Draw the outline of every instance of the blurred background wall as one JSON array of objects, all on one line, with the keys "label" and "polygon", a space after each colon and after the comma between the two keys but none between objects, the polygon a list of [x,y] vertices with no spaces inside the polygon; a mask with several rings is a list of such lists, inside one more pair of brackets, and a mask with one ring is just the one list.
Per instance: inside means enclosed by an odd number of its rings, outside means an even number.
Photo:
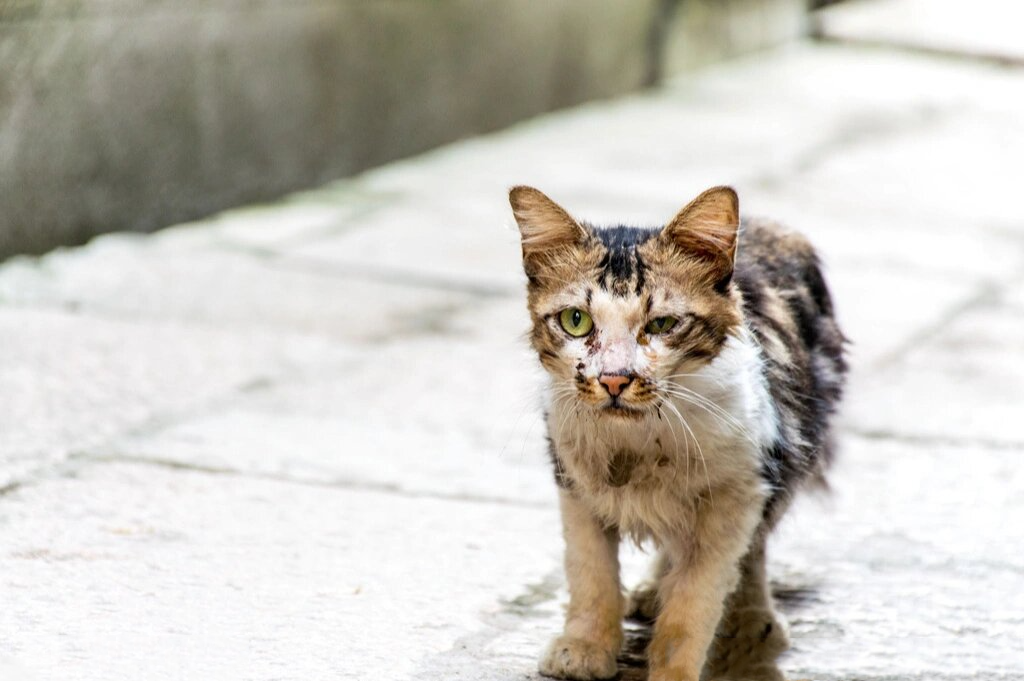
[{"label": "blurred background wall", "polygon": [[805,0],[0,0],[0,258],[81,243],[97,233],[120,230],[147,231],[337,178],[465,136],[497,129],[541,112],[640,89],[686,69],[789,40],[804,31]]}]

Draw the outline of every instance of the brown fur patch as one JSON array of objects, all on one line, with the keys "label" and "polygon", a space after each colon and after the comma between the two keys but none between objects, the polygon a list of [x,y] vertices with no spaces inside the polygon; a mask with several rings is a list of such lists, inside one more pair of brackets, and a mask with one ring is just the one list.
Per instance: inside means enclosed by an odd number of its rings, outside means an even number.
[{"label": "brown fur patch", "polygon": [[[596,228],[575,220],[540,192],[519,186],[509,196],[522,232],[533,346],[554,384],[548,430],[562,505],[570,599],[565,630],[541,661],[541,672],[578,679],[611,676],[622,637],[616,550],[619,534],[655,540],[664,553],[658,574],[646,590],[660,609],[649,651],[652,679],[699,679],[703,671],[776,681],[775,658],[787,641],[774,616],[764,580],[763,542],[802,480],[821,477],[830,456],[829,422],[840,394],[845,367],[842,337],[814,251],[803,237],[764,221],[745,221],[742,241],[738,241],[738,202],[732,189],[717,187],[699,195],[662,230],[627,227]],[[595,323],[586,337],[573,337],[560,326],[559,313],[575,307],[589,313]],[[660,333],[649,323],[664,316],[678,319],[674,326]],[[629,384],[612,396],[610,376],[630,376]],[[733,405],[725,411],[715,400]]]},{"label": "brown fur patch", "polygon": [[722,282],[727,282],[731,275],[735,258],[739,223],[739,208],[738,197],[733,189],[719,186],[706,190],[682,209],[668,225],[664,232],[665,236],[677,244],[681,250],[702,260],[708,265],[713,283],[721,290]]},{"label": "brown fur patch", "polygon": [[634,468],[638,462],[637,456],[629,452],[621,451],[614,455],[609,463],[608,470],[608,484],[614,487],[622,487],[628,483],[632,474]]}]

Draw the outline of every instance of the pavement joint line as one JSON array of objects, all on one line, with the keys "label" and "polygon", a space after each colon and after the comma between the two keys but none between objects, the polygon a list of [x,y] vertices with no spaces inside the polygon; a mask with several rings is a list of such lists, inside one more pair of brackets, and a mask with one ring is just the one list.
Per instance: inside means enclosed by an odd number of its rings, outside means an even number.
[{"label": "pavement joint line", "polygon": [[[327,205],[346,208],[345,222],[315,229],[303,230],[294,235],[274,241],[270,248],[293,248],[315,243],[325,238],[334,238],[367,229],[360,221],[387,207],[401,206],[406,200],[406,195],[398,192],[384,192],[371,202],[360,196],[352,197],[342,204],[328,200]],[[281,204],[271,203],[268,207],[280,206],[285,210],[309,204],[301,199],[305,196],[315,196],[322,191],[330,193],[337,191],[332,184],[325,187],[299,192],[283,199]],[[225,236],[219,241],[223,245],[245,248],[253,246],[230,236]],[[337,181],[351,191],[364,176]],[[314,198],[311,203],[315,205],[318,202]]]},{"label": "pavement joint line", "polygon": [[[500,597],[496,600],[501,607],[494,611],[480,613],[481,622],[479,627],[455,640],[449,650],[438,652],[422,660],[418,666],[418,673],[414,678],[435,679],[451,673],[448,658],[454,650],[464,649],[485,651],[493,640],[510,632],[520,630],[526,621],[539,615],[539,606],[556,604],[565,585],[563,568],[559,566],[547,572],[536,582],[523,585],[519,594],[508,598]],[[532,667],[536,662],[536,653],[511,656],[506,659],[518,659]],[[479,663],[471,662],[474,666]]]},{"label": "pavement joint line", "polygon": [[[219,321],[184,315],[168,316],[138,314],[91,301],[87,302],[72,300],[49,299],[26,301],[7,301],[0,299],[0,311],[28,311],[57,313],[99,321],[149,326],[154,325],[179,325],[191,328],[223,332],[247,332],[256,326],[271,331],[271,335],[312,339],[326,339],[338,343],[338,338],[326,333],[284,327],[240,320],[227,325]],[[353,347],[377,347],[413,336],[431,336],[444,335],[444,330],[421,326],[404,330],[397,338],[395,334],[384,333],[369,335],[350,336],[339,341]],[[452,305],[444,311],[453,317],[469,308],[470,301],[463,301]],[[426,321],[438,321],[447,315],[442,315]]]},{"label": "pavement joint line", "polygon": [[372,482],[337,478],[320,480],[257,472],[218,466],[210,466],[171,459],[126,455],[97,455],[86,452],[70,454],[67,460],[90,464],[119,464],[142,465],[176,471],[184,471],[218,475],[328,489],[351,490],[385,494],[415,499],[419,498],[522,508],[551,510],[557,508],[555,503],[532,502],[477,494],[451,493],[404,489],[393,483]]},{"label": "pavement joint line", "polygon": [[24,485],[23,481],[18,480],[10,482],[0,487],[0,497],[10,494],[21,489]]},{"label": "pavement joint line", "polygon": [[951,304],[931,322],[922,325],[893,348],[865,366],[866,371],[876,374],[890,368],[906,356],[929,342],[945,328],[962,316],[982,306],[990,305],[998,301],[1000,292],[1017,280],[1012,280],[1002,283],[990,280],[985,280],[977,283],[972,292],[958,302]]},{"label": "pavement joint line", "polygon": [[[891,119],[865,118],[872,123],[866,128],[858,115],[865,112],[860,110],[849,112],[842,118],[838,119],[838,124],[785,163],[782,168],[770,168],[761,173],[754,174],[747,180],[751,185],[771,189],[796,181],[814,171],[817,167],[838,155],[863,147],[884,144],[891,138],[926,133],[930,127],[938,125],[947,117],[954,117],[960,113],[959,109],[944,109],[938,111],[918,108],[911,111],[909,115]],[[848,126],[849,121],[857,122],[855,126]]]},{"label": "pavement joint line", "polygon": [[[224,413],[246,395],[313,378],[320,378],[347,370],[346,362],[352,362],[352,357],[344,360],[318,364],[314,366],[290,367],[286,366],[278,367],[278,371],[251,377],[228,388],[222,393],[180,409],[169,409],[153,414],[136,424],[129,424],[91,447],[96,448],[113,447],[124,438],[136,438],[156,435],[166,430],[213,413]],[[62,461],[54,464],[38,467],[26,476],[15,480],[0,488],[0,496],[15,491],[19,486],[33,485],[49,479],[68,475],[73,471],[67,467],[71,460],[87,458],[86,452],[70,450]],[[5,306],[0,304],[1,311]]]},{"label": "pavement joint line", "polygon": [[982,63],[1012,69],[1024,67],[1024,58],[1000,53],[975,50],[944,48],[883,39],[875,39],[830,35],[820,22],[814,22],[808,36],[813,40],[822,44],[878,51],[900,52],[928,57],[935,57],[965,63]]},{"label": "pavement joint line", "polygon": [[987,438],[971,437],[962,438],[954,436],[905,433],[899,433],[882,429],[862,429],[855,426],[841,428],[840,432],[846,435],[874,441],[887,441],[906,444],[951,447],[980,447],[986,449],[1004,451],[1024,451],[1024,441],[1000,440],[995,440]]},{"label": "pavement joint line", "polygon": [[[138,313],[90,301],[51,298],[21,301],[0,300],[0,311],[29,311],[59,313],[99,321],[149,326],[158,325],[179,325],[191,328],[221,332],[245,332],[251,324],[241,321],[229,324],[213,319],[184,315],[164,316],[157,314]],[[263,326],[268,329],[274,328],[277,336],[296,336],[322,339],[323,335],[289,328],[285,333],[275,327]]]},{"label": "pavement joint line", "polygon": [[346,279],[360,279],[398,286],[406,286],[456,292],[487,298],[508,298],[524,295],[525,283],[521,287],[488,280],[450,277],[378,265],[367,266],[350,263],[342,263],[306,256],[298,256],[279,251],[274,248],[225,243],[226,250],[250,254],[263,260],[266,266],[289,271],[298,271]]}]

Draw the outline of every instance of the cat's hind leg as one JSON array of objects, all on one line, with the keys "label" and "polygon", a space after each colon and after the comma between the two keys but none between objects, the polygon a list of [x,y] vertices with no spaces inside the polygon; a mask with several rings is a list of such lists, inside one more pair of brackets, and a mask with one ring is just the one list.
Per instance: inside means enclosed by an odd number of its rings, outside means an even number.
[{"label": "cat's hind leg", "polygon": [[638,620],[652,622],[656,619],[659,609],[658,595],[659,587],[664,576],[668,573],[670,566],[668,554],[663,550],[659,549],[649,568],[646,576],[639,584],[626,595],[625,617]]},{"label": "cat's hind leg", "polygon": [[784,624],[774,610],[765,572],[765,537],[756,537],[742,563],[740,581],[735,591],[728,597],[724,614],[717,630],[713,645],[708,657],[706,678],[716,681],[783,681],[784,677],[776,665],[776,658],[789,647],[788,635]]}]

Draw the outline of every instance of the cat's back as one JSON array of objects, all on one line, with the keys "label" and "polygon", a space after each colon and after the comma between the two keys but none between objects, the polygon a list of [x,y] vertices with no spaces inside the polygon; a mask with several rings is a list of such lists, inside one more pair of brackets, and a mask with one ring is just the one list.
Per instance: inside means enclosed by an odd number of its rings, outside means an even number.
[{"label": "cat's back", "polygon": [[768,516],[781,509],[797,484],[809,476],[821,479],[832,454],[829,421],[841,396],[846,368],[844,353],[845,338],[836,320],[831,296],[815,249],[805,236],[770,220],[750,219],[742,223],[734,277],[734,281],[742,296],[745,323],[761,346],[768,386],[779,413],[781,439],[774,450],[766,453],[764,464],[766,476],[776,491],[769,503]]},{"label": "cat's back", "polygon": [[[757,332],[775,331],[789,341],[795,341],[808,348],[833,342],[841,344],[842,337],[835,322],[832,301],[815,248],[804,235],[770,220],[756,218],[743,221],[734,275],[736,283],[743,297],[743,307],[749,322]],[[838,338],[828,338],[834,331]]]}]

